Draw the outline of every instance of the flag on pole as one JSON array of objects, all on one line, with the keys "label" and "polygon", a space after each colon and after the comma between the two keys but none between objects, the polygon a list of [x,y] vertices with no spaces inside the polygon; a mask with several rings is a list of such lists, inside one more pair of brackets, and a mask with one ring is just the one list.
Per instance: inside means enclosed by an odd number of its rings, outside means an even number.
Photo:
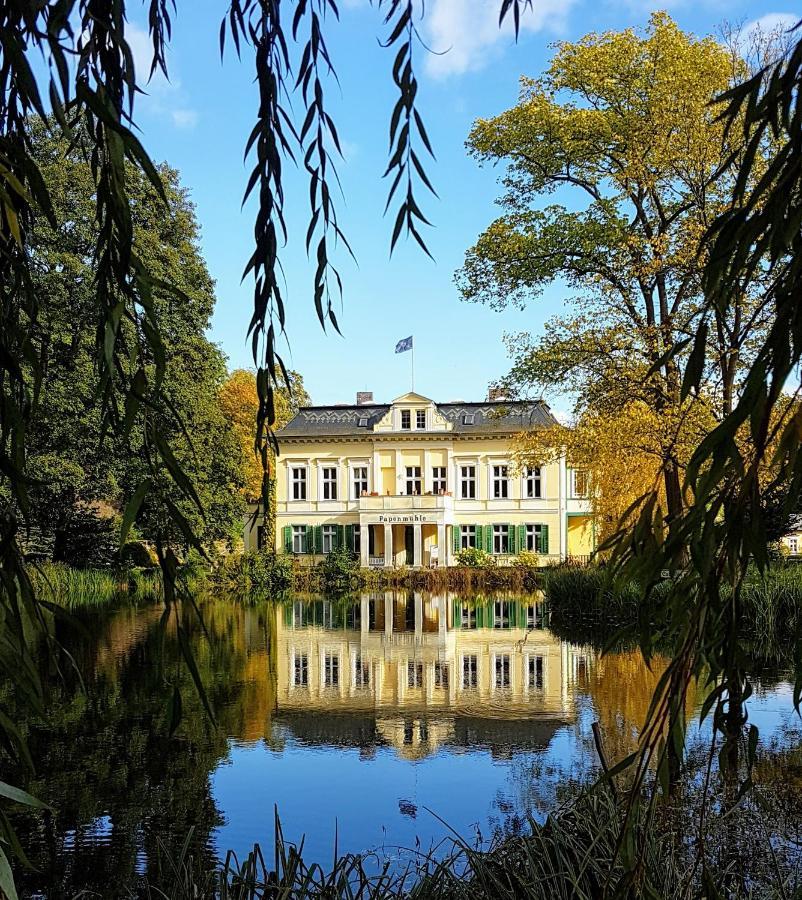
[{"label": "flag on pole", "polygon": [[413,336],[408,336],[397,343],[395,347],[395,352],[396,354],[405,352],[413,349]]}]

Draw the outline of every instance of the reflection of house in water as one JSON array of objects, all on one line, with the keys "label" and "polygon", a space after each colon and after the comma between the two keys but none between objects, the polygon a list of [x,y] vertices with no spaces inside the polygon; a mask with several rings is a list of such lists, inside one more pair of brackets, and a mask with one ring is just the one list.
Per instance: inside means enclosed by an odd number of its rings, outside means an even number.
[{"label": "reflection of house in water", "polygon": [[581,654],[543,628],[543,603],[537,600],[495,598],[487,601],[463,601],[452,595],[431,595],[414,592],[362,594],[361,600],[345,603],[335,601],[297,602],[286,605],[277,627],[277,709],[274,738],[283,733],[302,742],[356,746],[369,753],[376,745],[391,745],[410,758],[422,757],[442,746],[487,748],[496,756],[516,750],[545,748],[558,728],[574,718],[569,686],[584,664]]}]

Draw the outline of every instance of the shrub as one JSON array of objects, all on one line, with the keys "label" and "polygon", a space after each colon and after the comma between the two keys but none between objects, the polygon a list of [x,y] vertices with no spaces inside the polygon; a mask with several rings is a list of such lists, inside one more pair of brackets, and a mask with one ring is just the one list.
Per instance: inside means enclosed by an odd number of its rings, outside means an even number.
[{"label": "shrub", "polygon": [[512,565],[516,567],[528,570],[537,569],[540,567],[540,556],[535,552],[525,550],[518,553],[512,560]]},{"label": "shrub", "polygon": [[142,541],[129,541],[120,549],[120,562],[123,567],[128,568],[150,568],[154,567],[158,564],[154,553]]},{"label": "shrub", "polygon": [[274,597],[292,586],[293,568],[291,557],[260,550],[244,553],[236,563],[237,585],[250,599],[259,600]]},{"label": "shrub", "polygon": [[458,564],[470,568],[480,568],[485,569],[495,566],[495,560],[491,555],[478,548],[466,548],[459,551],[456,556]]},{"label": "shrub", "polygon": [[354,553],[344,548],[338,548],[329,552],[320,566],[324,589],[330,592],[346,590],[357,585],[359,576],[359,559]]}]

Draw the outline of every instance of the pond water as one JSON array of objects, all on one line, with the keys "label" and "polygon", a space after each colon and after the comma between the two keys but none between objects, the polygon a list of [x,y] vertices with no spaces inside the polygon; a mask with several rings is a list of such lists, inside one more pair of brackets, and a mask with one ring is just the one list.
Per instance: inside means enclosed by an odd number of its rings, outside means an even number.
[{"label": "pond water", "polygon": [[[403,857],[405,848],[431,848],[454,831],[473,842],[518,829],[528,814],[543,819],[571,785],[594,776],[597,764],[590,724],[600,721],[609,758],[619,759],[633,748],[660,666],[649,672],[637,651],[601,655],[549,631],[544,604],[534,597],[461,597],[413,592],[381,592],[333,602],[304,596],[279,605],[245,606],[222,599],[202,603],[206,636],[188,610],[181,615],[217,720],[213,727],[179,658],[173,623],[161,630],[162,607],[146,605],[84,610],[75,614],[79,627],[58,624],[58,637],[73,654],[84,685],[68,666],[61,678],[43,656],[48,691],[46,716],[24,722],[37,773],[33,781],[20,773],[8,774],[55,808],[50,817],[19,811],[13,820],[38,872],[18,871],[18,880],[27,896],[71,896],[83,888],[113,897],[153,868],[161,846],[175,855],[191,827],[195,858],[222,856],[232,848],[242,857],[256,841],[272,854],[275,809],[289,841],[304,839],[305,858],[330,864],[336,835],[339,852],[376,852],[379,859]],[[758,681],[749,711],[767,746],[799,739],[789,682],[777,674]],[[177,678],[182,684],[183,721],[175,737],[168,737],[167,699]]]}]

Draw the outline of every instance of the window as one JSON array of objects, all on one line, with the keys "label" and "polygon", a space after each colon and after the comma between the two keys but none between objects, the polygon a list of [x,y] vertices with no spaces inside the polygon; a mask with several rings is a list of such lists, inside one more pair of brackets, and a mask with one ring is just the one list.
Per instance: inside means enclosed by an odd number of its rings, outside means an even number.
[{"label": "window", "polygon": [[542,690],[544,686],[544,658],[541,656],[530,656],[528,659],[528,689]]},{"label": "window", "polygon": [[475,548],[477,545],[477,541],[476,526],[472,526],[461,526],[461,532],[460,545],[461,549]]},{"label": "window", "polygon": [[303,466],[295,466],[291,468],[291,496],[293,500],[307,500],[307,469]]},{"label": "window", "polygon": [[354,681],[355,688],[366,688],[370,686],[370,668],[368,663],[362,660],[361,654],[357,654],[355,658]]},{"label": "window", "polygon": [[526,550],[533,552],[543,552],[543,533],[541,525],[526,525]]},{"label": "window", "polygon": [[788,541],[788,548],[791,554],[797,554],[799,550],[798,536],[792,536],[787,539]]},{"label": "window", "polygon": [[352,470],[352,476],[353,498],[357,499],[368,493],[368,466],[355,466]]},{"label": "window", "polygon": [[359,416],[358,421],[358,427],[366,427],[368,426],[368,422],[369,420],[367,416]]},{"label": "window", "polygon": [[421,468],[418,466],[408,466],[406,469],[406,495],[421,494]]},{"label": "window", "polygon": [[463,499],[476,499],[476,466],[472,464],[460,466],[460,497]]},{"label": "window", "polygon": [[299,654],[294,654],[293,669],[293,685],[297,687],[304,686],[308,686],[308,658],[307,654]]},{"label": "window", "polygon": [[496,465],[492,467],[492,496],[496,499],[506,499],[509,495],[509,490],[508,465]]},{"label": "window", "polygon": [[572,475],[573,488],[572,492],[572,496],[576,498],[586,498],[589,494],[589,485],[588,472],[581,470],[573,470]]},{"label": "window", "polygon": [[361,551],[361,528],[358,524],[353,526],[352,537],[352,549],[355,554],[359,555]]},{"label": "window", "polygon": [[426,411],[419,408],[416,412],[416,428],[420,430],[425,430],[426,426]]},{"label": "window", "polygon": [[434,675],[434,680],[435,688],[441,688],[447,690],[449,686],[449,668],[448,664],[440,662],[435,662]]},{"label": "window", "polygon": [[434,494],[444,493],[447,489],[447,484],[446,467],[432,467],[432,489]]},{"label": "window", "polygon": [[494,607],[494,628],[510,628],[510,605],[508,602],[500,601],[496,601]]},{"label": "window", "polygon": [[322,467],[322,494],[323,500],[337,500],[337,467]]},{"label": "window", "polygon": [[292,552],[295,554],[302,554],[308,552],[307,547],[307,531],[306,526],[292,526]]},{"label": "window", "polygon": [[507,554],[509,551],[509,528],[505,525],[493,525],[493,550],[494,554]]},{"label": "window", "polygon": [[473,425],[475,422],[475,413],[464,413],[462,419],[464,425]]},{"label": "window", "polygon": [[537,606],[533,604],[526,607],[527,627],[531,629],[537,628],[542,626],[542,617],[539,625],[537,614]]},{"label": "window", "polygon": [[476,612],[475,608],[467,606],[462,606],[461,624],[461,628],[467,630],[476,629]]},{"label": "window", "polygon": [[528,498],[541,498],[542,494],[542,476],[540,467],[527,467],[525,470],[525,496]]},{"label": "window", "polygon": [[401,410],[401,428],[405,430],[411,430],[411,410]]},{"label": "window", "polygon": [[423,664],[419,662],[415,662],[411,660],[408,663],[408,688],[421,688],[423,684]]},{"label": "window", "polygon": [[326,653],[324,657],[324,685],[327,687],[335,687],[339,685],[339,656],[336,654]]},{"label": "window", "polygon": [[476,688],[478,684],[478,659],[476,655],[467,655],[463,657],[463,675],[462,684],[464,689]]},{"label": "window", "polygon": [[511,683],[511,663],[509,654],[500,654],[495,656],[495,688],[509,688]]},{"label": "window", "polygon": [[327,525],[322,527],[322,551],[324,554],[331,553],[336,547],[336,543],[337,526],[333,525]]}]

